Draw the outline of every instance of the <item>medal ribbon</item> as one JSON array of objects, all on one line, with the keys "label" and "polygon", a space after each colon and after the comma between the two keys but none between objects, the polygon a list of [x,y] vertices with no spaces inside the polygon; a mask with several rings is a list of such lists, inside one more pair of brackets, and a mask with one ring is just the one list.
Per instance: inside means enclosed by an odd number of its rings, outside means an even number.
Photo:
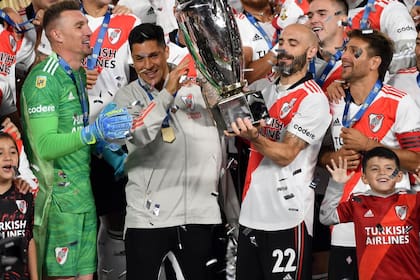
[{"label": "medal ribbon", "polygon": [[270,50],[273,46],[272,41],[269,37],[267,33],[265,31],[257,21],[254,16],[249,13],[245,11],[243,11],[244,15],[246,16],[248,20],[260,33],[264,38]]},{"label": "medal ribbon", "polygon": [[29,30],[34,28],[32,21],[34,19],[29,20],[19,24],[15,23],[9,16],[8,14],[1,9],[0,10],[0,18],[1,18],[14,28],[16,29],[17,33],[23,33]]},{"label": "medal ribbon", "polygon": [[[342,47],[338,49],[336,53],[332,56],[331,57],[328,62],[321,75],[317,80],[316,78],[316,83],[321,87],[322,87],[328,75],[335,65],[337,61],[341,59],[343,52],[343,50],[348,40],[344,40]],[[315,61],[315,57],[310,61],[309,70],[313,75],[313,76],[315,80],[316,74]]]},{"label": "medal ribbon", "polygon": [[[146,92],[151,102],[152,101],[154,100],[154,98],[153,96],[147,88],[146,86],[142,85],[142,84],[138,78],[138,83],[142,89]],[[162,123],[162,128],[165,128],[170,126],[169,123],[169,107],[167,110],[167,114],[165,118]],[[175,98],[176,94],[176,92],[174,96]]]},{"label": "medal ribbon", "polygon": [[349,120],[348,116],[350,104],[351,102],[351,95],[349,89],[346,89],[345,106],[342,121],[343,126],[348,128],[353,126],[353,124],[360,120],[360,119],[373,101],[381,89],[382,87],[382,82],[379,80],[377,80],[374,86],[364,101],[364,102],[359,110],[354,116],[353,118]]},{"label": "medal ribbon", "polygon": [[[88,70],[92,70],[95,68],[104,39],[106,33],[109,26],[110,19],[111,15],[111,13],[110,9],[108,9],[105,15],[102,23],[100,29],[99,33],[92,51],[92,54],[88,56],[87,61],[87,68]],[[81,4],[80,8],[82,12],[86,15],[86,12]]]},{"label": "medal ribbon", "polygon": [[321,87],[322,87],[328,75],[335,65],[338,60],[340,60],[343,53],[343,49],[339,49],[329,60],[321,75],[317,80],[316,78],[316,83]]},{"label": "medal ribbon", "polygon": [[74,74],[71,68],[67,62],[59,56],[59,63],[60,65],[72,80],[76,87],[78,94],[80,103],[82,108],[83,118],[83,123],[85,127],[89,124],[89,120],[88,105],[86,92],[85,87],[79,74],[78,77],[78,82],[77,82]]},{"label": "medal ribbon", "polygon": [[368,25],[368,19],[371,12],[374,6],[375,0],[368,0],[368,1],[364,9],[364,12],[362,18],[360,22],[360,28],[361,30],[365,30],[369,28]]}]

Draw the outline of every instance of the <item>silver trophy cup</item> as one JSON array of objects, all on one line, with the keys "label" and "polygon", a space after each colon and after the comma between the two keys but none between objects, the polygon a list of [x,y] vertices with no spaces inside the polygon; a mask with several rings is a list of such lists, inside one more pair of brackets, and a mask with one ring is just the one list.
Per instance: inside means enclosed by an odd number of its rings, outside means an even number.
[{"label": "silver trophy cup", "polygon": [[243,77],[243,63],[241,41],[239,35],[239,31],[230,6],[226,4],[226,0],[178,0],[175,12],[180,31],[184,37],[187,46],[195,62],[197,68],[217,92],[216,98],[204,94],[207,103],[212,110],[214,118],[220,127],[230,130],[230,125],[238,118],[249,118],[254,123],[269,117],[261,92],[257,91],[244,91],[243,87],[247,84]]}]

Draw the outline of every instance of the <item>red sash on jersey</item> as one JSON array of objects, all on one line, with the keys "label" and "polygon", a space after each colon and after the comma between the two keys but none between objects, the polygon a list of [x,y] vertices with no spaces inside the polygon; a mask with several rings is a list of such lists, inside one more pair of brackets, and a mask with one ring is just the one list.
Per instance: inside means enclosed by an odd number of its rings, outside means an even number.
[{"label": "red sash on jersey", "polygon": [[[129,26],[133,26],[136,19],[132,16],[118,15],[120,16],[111,17],[107,31],[104,37],[100,52],[99,51],[98,61],[103,60],[115,59],[115,54],[121,47],[124,43],[128,42],[128,37],[131,30],[125,27]],[[101,24],[92,34],[90,40],[90,45],[94,46],[98,37],[101,28]],[[82,65],[86,66],[86,60],[85,58]],[[102,70],[98,68],[99,72]]]},{"label": "red sash on jersey", "polygon": [[[366,246],[361,259],[358,263],[359,275],[360,280],[365,280],[372,279],[375,273],[377,268],[391,246],[390,244],[387,245],[377,246],[374,245]],[[408,205],[406,222],[415,208],[417,198],[413,194],[412,199],[406,199],[409,198],[405,195],[400,195],[395,205]],[[395,210],[393,206],[384,216],[380,223],[386,225],[391,224],[391,222],[395,217]]]},{"label": "red sash on jersey", "polygon": [[10,73],[10,69],[16,62],[16,52],[20,49],[23,40],[16,40],[12,32],[6,29],[4,29],[0,34],[0,74],[7,77]]},{"label": "red sash on jersey", "polygon": [[[301,103],[308,93],[303,89],[297,89],[297,90],[286,95],[280,98],[273,104],[269,110],[269,114],[271,118],[274,118],[275,122],[283,126],[279,130],[286,129],[287,125],[291,122],[294,115],[297,111]],[[253,172],[257,169],[264,157],[264,156],[255,150],[251,143],[251,151],[245,180],[243,194],[242,199],[244,199],[249,188],[251,181],[251,177]],[[268,136],[264,131],[272,130],[271,126],[267,126],[261,129],[261,135]],[[290,111],[282,117],[280,116],[285,112],[286,108],[290,108]],[[266,137],[273,141],[278,140]],[[312,81],[314,84],[314,80],[310,80],[309,83]]]},{"label": "red sash on jersey", "polygon": [[[379,142],[382,140],[389,131],[395,121],[396,111],[398,107],[398,101],[390,98],[379,97],[377,100],[368,107],[365,113],[360,120],[353,125],[353,127],[369,138]],[[360,163],[356,171],[356,172],[349,181],[345,184],[340,202],[347,201],[354,188],[359,181],[362,174]],[[382,90],[389,94],[394,94],[388,91],[390,87],[385,85]],[[387,110],[382,109],[387,107]]]}]

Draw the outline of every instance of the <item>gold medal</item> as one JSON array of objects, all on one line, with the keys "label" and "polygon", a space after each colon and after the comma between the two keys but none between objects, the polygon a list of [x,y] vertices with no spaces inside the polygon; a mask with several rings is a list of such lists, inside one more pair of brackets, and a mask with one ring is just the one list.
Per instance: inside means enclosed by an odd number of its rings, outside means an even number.
[{"label": "gold medal", "polygon": [[172,127],[168,126],[169,127],[162,127],[161,129],[163,141],[168,143],[172,143],[175,139],[176,138],[175,135],[174,129]]}]

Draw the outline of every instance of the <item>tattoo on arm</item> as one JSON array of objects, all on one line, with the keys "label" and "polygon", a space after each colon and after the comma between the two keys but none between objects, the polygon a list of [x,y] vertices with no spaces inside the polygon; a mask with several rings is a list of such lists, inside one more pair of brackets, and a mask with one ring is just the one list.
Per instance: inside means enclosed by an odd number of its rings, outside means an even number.
[{"label": "tattoo on arm", "polygon": [[294,134],[287,131],[284,139],[283,142],[291,146],[296,148],[300,151],[307,147],[308,145],[309,144]]}]

